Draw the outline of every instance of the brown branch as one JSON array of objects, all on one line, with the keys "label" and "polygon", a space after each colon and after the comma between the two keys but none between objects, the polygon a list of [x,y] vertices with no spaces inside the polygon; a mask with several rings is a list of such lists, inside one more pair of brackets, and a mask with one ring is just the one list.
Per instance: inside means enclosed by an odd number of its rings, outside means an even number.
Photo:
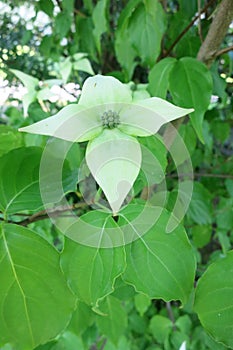
[{"label": "brown branch", "polygon": [[215,58],[219,48],[226,34],[233,17],[233,0],[222,0],[216,12],[216,14],[210,26],[209,30],[205,39],[198,52],[197,59],[201,61],[210,67]]},{"label": "brown branch", "polygon": [[86,15],[82,12],[79,10],[75,8],[74,9],[74,14],[78,15],[83,18],[87,18],[87,15]]},{"label": "brown branch", "polygon": [[200,177],[215,178],[229,179],[233,179],[233,175],[225,174],[220,174],[202,173],[183,173],[182,175],[182,173],[178,175],[176,174],[168,174],[167,177],[171,178],[175,178],[189,176],[193,175],[196,178]]},{"label": "brown branch", "polygon": [[[54,217],[65,216],[61,214],[63,214],[69,211],[87,207],[87,203],[83,202],[82,202],[69,206],[64,206],[58,207],[48,210],[43,210],[36,213],[27,217],[23,220],[16,222],[18,221],[7,220],[7,222],[4,218],[0,218],[0,221],[4,221],[8,223],[11,223],[23,226],[26,226],[32,223],[42,220],[52,217]],[[28,216],[25,214],[19,213],[18,215],[17,213],[13,215],[16,216],[23,216],[21,215]],[[2,214],[3,215],[4,214],[0,212],[0,214]],[[65,215],[66,217],[70,215]]]},{"label": "brown branch", "polygon": [[232,46],[226,47],[220,50],[216,53],[215,57],[217,57],[228,52],[233,50],[233,44]]},{"label": "brown branch", "polygon": [[210,0],[203,9],[200,10],[200,11],[193,19],[184,29],[178,36],[172,44],[168,49],[163,57],[163,58],[167,57],[171,53],[173,49],[181,39],[188,31],[193,25],[200,17],[202,13],[206,12],[206,10],[217,0]]}]

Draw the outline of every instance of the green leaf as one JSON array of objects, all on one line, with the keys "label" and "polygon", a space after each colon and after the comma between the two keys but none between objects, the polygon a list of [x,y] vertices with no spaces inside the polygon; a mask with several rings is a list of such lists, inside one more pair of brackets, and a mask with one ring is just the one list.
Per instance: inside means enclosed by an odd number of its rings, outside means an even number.
[{"label": "green leaf", "polygon": [[233,216],[233,198],[227,198],[221,197],[219,200],[217,207],[216,214],[216,220],[218,229],[222,230],[221,229],[229,231],[230,229],[230,232],[232,228]]},{"label": "green leaf", "polygon": [[38,5],[39,5],[41,11],[42,11],[47,14],[47,15],[51,17],[53,16],[54,4],[52,0],[40,0]]},{"label": "green leaf", "polygon": [[157,341],[161,344],[163,344],[168,336],[170,334],[172,330],[172,325],[173,327],[171,320],[163,316],[158,315],[154,315],[156,316],[153,316],[150,322],[150,330],[152,334],[156,341]]},{"label": "green leaf", "polygon": [[[97,211],[91,211],[81,217],[78,221],[71,225],[66,233],[68,237],[81,241],[80,232],[86,240],[81,244],[68,239],[66,240],[64,249],[61,255],[61,265],[71,288],[76,293],[80,300],[95,308],[97,307],[100,300],[112,292],[115,280],[123,271],[125,267],[124,248],[122,247],[112,248],[109,241],[110,248],[101,248],[101,240],[105,233],[104,229],[109,228],[115,229],[115,234],[118,234],[117,225],[113,219],[108,214]],[[100,232],[99,240],[95,248],[95,233]],[[90,245],[84,245],[85,243]]]},{"label": "green leaf", "polygon": [[192,107],[196,110],[190,115],[193,126],[200,140],[203,141],[203,132],[202,127],[204,114],[209,106],[213,86],[211,74],[205,65],[193,58],[189,57],[185,57],[178,60],[173,67],[170,73],[170,80],[169,89],[171,93],[174,103],[181,106],[186,107]]},{"label": "green leaf", "polygon": [[138,55],[141,59],[143,64],[148,65],[151,67],[153,66],[160,52],[161,47],[161,43],[162,37],[166,28],[165,14],[161,5],[159,1],[155,0],[145,0],[143,4],[136,8],[132,16],[130,17],[128,29],[129,34],[132,45],[135,49]]},{"label": "green leaf", "polygon": [[91,308],[89,307],[84,303],[80,301],[79,300],[77,308],[74,312],[70,323],[68,327],[69,330],[74,333],[78,335],[82,334],[87,328],[91,326],[94,321],[94,317],[95,315]]},{"label": "green leaf", "polygon": [[123,133],[116,128],[114,130],[106,129],[97,137],[88,143],[86,154],[86,160],[89,168],[96,181],[102,189],[107,199],[114,214],[118,212],[124,200],[131,188],[139,172],[141,164],[141,150],[140,145],[136,139]]},{"label": "green leaf", "polygon": [[162,60],[155,64],[153,68],[151,69],[148,77],[149,81],[148,89],[151,95],[165,99],[167,94],[169,83],[169,78],[170,72],[174,65],[176,61],[176,59],[171,57],[169,57]]},{"label": "green leaf", "polygon": [[48,341],[54,337],[66,327],[74,307],[75,300],[68,288],[59,267],[59,254],[50,244],[35,233],[23,227],[10,224],[1,224],[0,229],[0,276],[1,281],[0,298],[0,321],[1,325],[0,334],[0,344],[11,343],[18,349],[26,350],[30,350],[40,344]]},{"label": "green leaf", "polygon": [[76,20],[76,31],[77,39],[79,43],[79,47],[81,52],[87,52],[93,60],[98,61],[96,50],[96,45],[93,34],[93,22],[91,17],[83,18],[77,15]]},{"label": "green leaf", "polygon": [[[39,169],[41,165],[41,158],[43,150],[39,147],[23,147],[11,151],[1,157],[0,164],[0,210],[7,214],[12,214],[24,211],[35,211],[43,207],[43,203],[41,197],[41,189],[48,192],[51,199],[54,194],[58,202],[60,200],[62,195],[75,189],[77,181],[75,177],[77,170],[71,171],[69,166],[64,158],[59,162],[59,155],[50,154],[49,159],[46,164],[47,167],[43,172],[41,168],[39,177]],[[60,179],[54,181],[54,170],[58,163],[62,170],[62,184],[58,183]],[[57,196],[57,188],[62,185],[63,191],[60,197]],[[53,144],[50,142],[50,151],[52,151]],[[58,149],[55,144],[55,151]],[[45,168],[45,160],[43,165]],[[45,190],[43,186],[47,186]]]},{"label": "green leaf", "polygon": [[227,95],[226,91],[227,85],[226,81],[221,77],[218,70],[219,70],[219,68],[217,62],[215,62],[212,66],[210,70],[212,75],[213,83],[213,94],[214,94],[220,97],[223,103],[225,104],[227,100]]},{"label": "green leaf", "polygon": [[115,44],[115,48],[116,54],[118,61],[124,69],[126,76],[126,81],[130,80],[132,76],[136,63],[134,60],[137,55],[136,50],[132,46],[130,39],[130,36],[128,32],[128,28],[129,20],[136,8],[140,2],[140,0],[129,0],[120,15],[117,26]]},{"label": "green leaf", "polygon": [[223,143],[224,142],[228,139],[231,131],[231,127],[229,123],[225,122],[222,120],[213,120],[211,123],[211,130],[215,138],[219,141]]},{"label": "green leaf", "polygon": [[82,54],[78,53],[73,56],[75,60],[75,62],[73,64],[73,69],[80,71],[86,72],[90,74],[90,75],[94,75],[95,74],[93,70],[89,60],[86,57],[85,59],[85,54]]},{"label": "green leaf", "polygon": [[31,76],[25,73],[18,70],[12,69],[11,68],[11,72],[16,75],[17,78],[20,79],[23,84],[28,90],[29,93],[31,90],[35,90],[35,87],[38,86],[39,82],[39,80],[38,79]]},{"label": "green leaf", "polygon": [[96,5],[93,11],[92,16],[93,22],[94,24],[94,28],[93,32],[97,48],[99,53],[101,53],[101,35],[106,32],[107,32],[108,28],[108,22],[106,16],[107,8],[109,1],[110,0],[99,0]]},{"label": "green leaf", "polygon": [[185,334],[189,334],[192,328],[192,322],[189,316],[188,315],[185,315],[181,316],[176,320],[175,325],[179,328],[181,332]]},{"label": "green leaf", "polygon": [[194,245],[198,248],[202,248],[209,243],[211,238],[212,228],[210,225],[196,225],[191,229],[193,241]]},{"label": "green leaf", "polygon": [[11,68],[11,72],[17,76],[17,78],[21,80],[21,81],[28,91],[22,98],[24,111],[24,115],[27,116],[28,112],[28,108],[31,103],[36,100],[37,92],[36,93],[36,88],[39,84],[39,80],[38,79],[33,77],[18,70],[12,69]]},{"label": "green leaf", "polygon": [[59,74],[60,74],[63,81],[65,83],[67,82],[72,70],[72,67],[71,58],[69,57],[64,60],[65,61],[60,62],[59,67]]},{"label": "green leaf", "polygon": [[164,178],[165,171],[167,166],[167,150],[161,138],[157,135],[152,136],[140,138],[140,143],[145,147],[142,147],[142,165],[141,167],[146,176],[148,182],[149,180],[149,185],[157,184],[161,182]]},{"label": "green leaf", "polygon": [[196,182],[194,182],[193,186],[193,192],[192,197],[189,208],[187,213],[188,217],[192,219],[196,224],[202,225],[211,224],[212,222],[212,216],[211,207],[210,194],[206,188],[200,183]]},{"label": "green leaf", "polygon": [[233,180],[231,179],[226,179],[225,181],[225,185],[228,192],[231,197],[233,197]]},{"label": "green leaf", "polygon": [[97,325],[100,331],[110,339],[110,341],[117,345],[119,339],[126,329],[127,325],[127,315],[125,311],[122,306],[121,302],[117,299],[111,296],[107,296],[101,304],[101,310],[106,316],[97,316]]},{"label": "green leaf", "polygon": [[136,294],[134,298],[135,305],[136,309],[139,313],[141,317],[142,317],[147,310],[150,305],[151,305],[151,301],[149,297],[146,295],[139,293],[141,294]]},{"label": "green leaf", "polygon": [[59,35],[60,39],[64,38],[66,36],[70,29],[72,22],[72,17],[70,13],[66,10],[61,11],[63,12],[58,13],[56,17],[55,18],[55,32]]},{"label": "green leaf", "polygon": [[[185,161],[190,160],[190,157],[193,153],[196,147],[197,142],[197,138],[195,130],[194,130],[192,125],[190,123],[188,124],[183,124],[179,127],[178,134],[174,139],[172,145],[171,145],[169,150],[172,155],[175,155],[175,163],[174,167],[178,168],[177,167],[185,162]],[[187,150],[185,152],[184,147],[185,146]],[[183,142],[179,140],[182,138]]]},{"label": "green leaf", "polygon": [[74,3],[74,0],[62,0],[62,5],[63,9],[67,11],[71,16],[73,12]]},{"label": "green leaf", "polygon": [[4,125],[0,125],[0,156],[1,156],[5,153],[9,152],[11,150],[19,147],[23,145],[22,135],[17,131],[11,127],[9,126]]},{"label": "green leaf", "polygon": [[211,265],[199,280],[197,285],[195,302],[194,307],[203,326],[211,335],[216,341],[224,343],[227,346],[232,347],[233,343],[232,321],[233,317],[233,281],[232,277],[233,269],[233,251],[231,251],[224,258],[220,259]]},{"label": "green leaf", "polygon": [[39,168],[42,151],[42,149],[38,147],[24,147],[11,151],[10,152],[2,156],[0,162],[0,210],[8,214],[19,212],[25,210],[37,210],[42,207],[39,185]]},{"label": "green leaf", "polygon": [[[155,206],[149,217],[149,211],[147,219],[153,226],[143,235],[139,226],[134,228],[135,233],[137,231],[138,239],[126,246],[126,259],[127,267],[123,277],[126,282],[134,285],[137,291],[147,294],[151,298],[161,298],[166,301],[179,299],[184,304],[187,300],[192,288],[195,270],[195,260],[193,255],[191,246],[187,238],[185,231],[180,224],[177,228],[167,235],[166,228],[171,216],[167,211]],[[134,214],[138,211],[140,206],[137,204]],[[126,222],[130,219],[129,213]],[[127,207],[125,211],[127,214]]]},{"label": "green leaf", "polygon": [[56,342],[50,349],[51,350],[85,350],[84,347],[81,337],[80,339],[76,334],[69,331],[66,331],[58,338]]}]

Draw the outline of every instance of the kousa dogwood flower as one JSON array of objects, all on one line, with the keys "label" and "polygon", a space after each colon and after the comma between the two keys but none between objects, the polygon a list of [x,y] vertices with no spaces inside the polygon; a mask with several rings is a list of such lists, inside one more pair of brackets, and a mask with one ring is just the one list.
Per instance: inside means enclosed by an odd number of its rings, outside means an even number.
[{"label": "kousa dogwood flower", "polygon": [[114,214],[118,212],[121,207],[123,202],[139,173],[142,158],[140,144],[135,136],[143,137],[155,134],[160,128],[164,124],[194,111],[192,109],[180,108],[160,98],[154,97],[134,102],[132,98],[132,94],[129,88],[113,77],[97,75],[87,79],[84,83],[80,99],[78,104],[72,104],[65,107],[55,115],[31,125],[18,130],[35,134],[47,135],[74,142],[78,142],[89,141],[86,150],[86,161],[89,168],[96,181],[102,189],[107,199]]}]

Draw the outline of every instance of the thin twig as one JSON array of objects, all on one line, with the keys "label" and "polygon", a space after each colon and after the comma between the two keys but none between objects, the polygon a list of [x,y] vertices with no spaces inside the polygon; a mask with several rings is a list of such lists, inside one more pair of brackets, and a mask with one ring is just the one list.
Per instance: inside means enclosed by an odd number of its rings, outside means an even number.
[{"label": "thin twig", "polygon": [[171,305],[171,303],[170,302],[166,302],[166,307],[168,316],[171,321],[173,325],[173,330],[176,330],[175,320],[173,312]]},{"label": "thin twig", "polygon": [[198,12],[199,16],[198,27],[198,32],[201,42],[203,42],[202,30],[201,23],[201,0],[198,0]]},{"label": "thin twig", "polygon": [[184,173],[182,174],[170,174],[166,175],[167,177],[172,178],[184,177],[193,175],[193,176],[197,178],[198,177],[217,178],[228,179],[233,179],[233,175],[224,174],[220,174],[202,173]]},{"label": "thin twig", "polygon": [[[76,210],[82,208],[84,208],[88,206],[85,202],[80,202],[70,206],[62,206],[58,207],[48,210],[43,210],[29,216],[26,214],[18,213],[20,214],[14,214],[14,216],[22,216],[22,215],[26,216],[26,218],[20,221],[7,220],[7,221],[0,217],[0,221],[6,221],[7,223],[11,223],[23,226],[26,226],[32,223],[52,217],[65,216],[61,214],[63,214],[66,212]],[[0,214],[4,215],[1,211]],[[64,215],[67,217],[70,215]]]},{"label": "thin twig", "polygon": [[217,57],[228,52],[233,50],[233,45],[231,46],[229,46],[222,49],[218,51],[215,55],[215,57]]},{"label": "thin twig", "polygon": [[173,49],[181,39],[188,31],[193,25],[196,21],[201,15],[202,13],[206,12],[206,10],[217,0],[210,0],[203,9],[200,10],[200,11],[193,19],[184,29],[178,36],[173,43],[168,49],[163,57],[163,58],[167,57],[171,53]]},{"label": "thin twig", "polygon": [[75,8],[74,7],[74,12],[77,16],[78,15],[83,18],[87,18],[87,16],[79,10]]}]

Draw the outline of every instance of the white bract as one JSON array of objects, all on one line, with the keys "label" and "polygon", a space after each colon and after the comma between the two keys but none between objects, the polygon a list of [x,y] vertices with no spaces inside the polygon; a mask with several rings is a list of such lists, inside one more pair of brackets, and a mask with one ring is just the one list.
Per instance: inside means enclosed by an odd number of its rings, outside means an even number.
[{"label": "white bract", "polygon": [[135,136],[147,136],[152,135],[158,131],[163,124],[181,117],[189,113],[193,112],[193,109],[188,109],[177,107],[159,98],[154,97],[134,102],[132,100],[132,94],[129,88],[113,77],[97,75],[87,79],[84,83],[81,96],[78,104],[72,104],[64,108],[55,115],[32,125],[19,129],[19,130],[35,134],[39,134],[52,136],[74,142],[78,142],[89,141],[86,152],[86,160],[89,168],[96,181],[104,192],[114,214],[118,212],[121,207],[124,200],[138,175],[141,164],[141,150],[140,145]]}]

